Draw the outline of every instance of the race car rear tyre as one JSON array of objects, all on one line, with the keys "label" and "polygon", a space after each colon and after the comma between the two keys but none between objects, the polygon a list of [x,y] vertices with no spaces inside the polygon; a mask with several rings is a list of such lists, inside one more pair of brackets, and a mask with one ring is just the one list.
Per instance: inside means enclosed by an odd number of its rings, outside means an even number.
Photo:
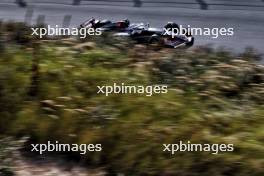
[{"label": "race car rear tyre", "polygon": [[186,43],[186,46],[189,47],[193,46],[194,44],[194,37],[192,37],[191,41]]}]

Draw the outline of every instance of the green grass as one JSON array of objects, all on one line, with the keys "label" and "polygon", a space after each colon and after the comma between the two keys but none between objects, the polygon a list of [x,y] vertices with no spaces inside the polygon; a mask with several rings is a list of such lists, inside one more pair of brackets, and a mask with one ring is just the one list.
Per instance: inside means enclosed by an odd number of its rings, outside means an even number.
[{"label": "green grass", "polygon": [[[103,143],[103,151],[99,153],[90,153],[82,158],[90,166],[104,166],[110,173],[124,173],[128,175],[141,175],[220,176],[260,176],[264,174],[264,124],[264,110],[263,106],[264,98],[264,67],[257,62],[258,56],[249,51],[238,57],[224,51],[218,51],[208,48],[199,48],[189,51],[172,51],[155,53],[139,47],[140,52],[135,48],[127,49],[127,53],[112,46],[106,46],[102,49],[98,47],[82,52],[76,52],[74,47],[67,46],[67,53],[59,51],[62,44],[43,44],[39,52],[34,56],[31,50],[20,47],[14,44],[7,45],[0,56],[0,132],[6,136],[14,136],[18,138],[28,136],[31,142],[37,142],[44,143],[49,140],[57,140],[63,143]],[[148,85],[164,83],[169,85],[169,93],[148,97],[140,95],[112,95],[108,97],[96,94],[98,85],[110,85],[115,82],[119,83]],[[234,143],[235,151],[231,153],[222,153],[218,155],[213,155],[209,153],[178,153],[173,156],[163,152],[162,143],[176,143],[180,140],[195,143]],[[37,73],[32,72],[32,63],[37,57],[39,69]],[[28,94],[33,83],[37,88],[33,97]],[[37,75],[37,82],[32,82],[32,74]],[[67,154],[76,158],[80,157],[78,153]]]}]

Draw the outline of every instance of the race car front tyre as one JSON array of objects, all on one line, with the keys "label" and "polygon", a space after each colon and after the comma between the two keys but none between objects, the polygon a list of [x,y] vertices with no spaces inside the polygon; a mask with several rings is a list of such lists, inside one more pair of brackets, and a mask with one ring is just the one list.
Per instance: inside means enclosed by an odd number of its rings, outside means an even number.
[{"label": "race car front tyre", "polygon": [[156,37],[152,37],[149,41],[148,45],[149,45],[151,49],[158,50],[162,49],[161,48],[161,44],[160,39]]}]

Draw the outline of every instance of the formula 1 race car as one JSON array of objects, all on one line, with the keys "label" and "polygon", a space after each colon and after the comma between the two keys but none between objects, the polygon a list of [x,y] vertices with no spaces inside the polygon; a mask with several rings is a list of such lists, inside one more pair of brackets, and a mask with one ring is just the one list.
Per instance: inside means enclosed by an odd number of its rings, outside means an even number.
[{"label": "formula 1 race car", "polygon": [[134,24],[130,24],[130,20],[123,20],[115,22],[112,22],[108,20],[98,20],[91,18],[85,22],[80,25],[80,27],[85,28],[98,28],[104,32],[112,32],[114,37],[126,37],[131,39],[139,43],[157,47],[164,47],[177,48],[182,46],[189,47],[193,46],[194,42],[194,37],[190,34],[180,35],[176,35],[169,29],[177,29],[179,28],[178,24],[170,22],[165,25],[162,29],[157,28],[153,28],[148,24],[140,23]]}]

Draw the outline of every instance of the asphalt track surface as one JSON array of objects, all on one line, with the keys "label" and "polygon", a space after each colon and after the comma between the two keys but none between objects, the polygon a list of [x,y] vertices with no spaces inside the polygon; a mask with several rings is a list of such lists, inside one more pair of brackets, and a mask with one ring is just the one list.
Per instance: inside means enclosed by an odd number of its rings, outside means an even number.
[{"label": "asphalt track surface", "polygon": [[[30,24],[35,23],[39,15],[45,15],[45,23],[52,25],[62,25],[63,18],[67,15],[71,15],[70,27],[78,26],[82,22],[91,17],[103,19],[118,20],[128,18],[134,23],[141,22],[150,23],[151,26],[156,27],[161,27],[169,21],[173,21],[186,26],[191,25],[192,27],[211,28],[219,28],[223,27],[230,28],[234,28],[234,36],[219,36],[216,40],[208,36],[195,36],[195,45],[210,45],[216,47],[223,47],[231,50],[235,52],[242,52],[247,47],[254,47],[259,53],[264,53],[264,2],[260,0],[253,0],[249,5],[247,4],[239,3],[239,6],[230,4],[230,1],[220,0],[206,0],[217,5],[210,5],[207,10],[201,10],[199,4],[193,0],[182,1],[182,3],[176,3],[172,0],[164,1],[152,0],[151,2],[147,2],[151,0],[146,0],[141,7],[134,7],[134,2],[127,0],[122,0],[110,2],[106,0],[90,1],[84,1],[77,5],[72,5],[72,0],[35,0],[31,0],[27,7],[22,8],[10,0],[0,0],[0,19],[4,20],[23,21],[25,20],[25,16],[29,8],[33,9],[33,15]],[[226,6],[223,2],[229,2]],[[234,2],[239,0],[234,0]]]}]

